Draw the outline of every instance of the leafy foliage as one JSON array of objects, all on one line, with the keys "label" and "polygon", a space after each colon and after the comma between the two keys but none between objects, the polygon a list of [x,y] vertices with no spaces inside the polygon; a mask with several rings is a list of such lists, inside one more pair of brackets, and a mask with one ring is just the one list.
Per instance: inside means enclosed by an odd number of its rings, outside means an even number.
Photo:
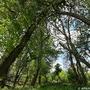
[{"label": "leafy foliage", "polygon": [[[58,84],[58,81],[62,82],[66,82],[69,81],[70,83],[75,82],[77,82],[75,72],[77,75],[77,71],[79,71],[80,75],[83,77],[82,80],[83,81],[86,74],[83,68],[83,64],[84,62],[85,66],[90,67],[90,63],[88,61],[90,57],[89,52],[90,54],[90,30],[88,25],[90,25],[90,20],[88,19],[90,15],[90,11],[89,9],[90,5],[89,0],[80,0],[80,2],[72,0],[42,0],[0,0],[0,59],[1,57],[0,64],[0,80],[1,78],[0,84],[2,88],[5,86],[13,88],[21,86],[25,87],[32,85],[31,83],[33,82],[33,87],[36,83],[36,85],[40,85],[47,83],[54,83]],[[69,67],[68,72],[62,70],[58,62],[55,66],[54,76],[52,72],[51,74],[51,69],[53,65],[53,61],[55,62],[60,54],[62,54],[66,56],[66,61],[70,60],[69,61],[70,69]],[[55,88],[50,86],[49,89],[57,89],[60,87]],[[2,72],[4,72],[4,74],[2,77]],[[61,87],[61,89],[66,89],[63,87]],[[88,73],[88,77],[89,79],[89,75]],[[43,88],[46,89],[48,88]],[[41,80],[41,84],[40,83]]]}]

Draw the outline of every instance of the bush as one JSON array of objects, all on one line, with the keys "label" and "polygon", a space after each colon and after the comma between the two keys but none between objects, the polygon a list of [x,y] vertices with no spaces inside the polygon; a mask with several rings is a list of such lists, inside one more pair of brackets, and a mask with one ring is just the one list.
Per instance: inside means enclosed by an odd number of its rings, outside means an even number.
[{"label": "bush", "polygon": [[60,79],[65,82],[67,82],[68,81],[67,72],[63,71],[62,70],[59,74]]}]

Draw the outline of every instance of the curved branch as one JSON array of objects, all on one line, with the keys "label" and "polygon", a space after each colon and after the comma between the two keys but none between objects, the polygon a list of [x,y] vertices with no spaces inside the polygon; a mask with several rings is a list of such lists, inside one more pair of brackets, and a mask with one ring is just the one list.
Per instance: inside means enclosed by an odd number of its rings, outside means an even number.
[{"label": "curved branch", "polygon": [[62,15],[66,15],[74,17],[80,20],[85,23],[85,24],[90,25],[90,20],[86,18],[82,15],[74,14],[76,13],[66,12],[62,12],[56,11],[55,10],[56,14]]}]

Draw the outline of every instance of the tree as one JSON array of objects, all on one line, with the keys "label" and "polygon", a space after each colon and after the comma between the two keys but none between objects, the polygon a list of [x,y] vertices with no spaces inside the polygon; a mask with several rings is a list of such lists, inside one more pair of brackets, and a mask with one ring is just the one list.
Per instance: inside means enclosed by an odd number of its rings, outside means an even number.
[{"label": "tree", "polygon": [[[23,3],[21,0],[17,1],[19,0],[7,1],[9,0],[5,1],[0,1],[1,2],[0,7],[1,18],[0,23],[1,26],[0,27],[1,31],[0,32],[1,36],[0,37],[2,38],[0,42],[1,42],[2,51],[1,52],[3,56],[3,60],[1,60],[0,69],[0,75],[3,80],[2,79],[2,83],[4,80],[3,87],[5,84],[5,80],[6,80],[10,70],[10,68],[15,62],[17,58],[17,61],[21,60],[20,59],[20,54],[22,57],[25,53],[26,52],[28,52],[24,57],[26,56],[30,58],[28,59],[24,59],[27,66],[27,60],[31,60],[33,59],[37,61],[37,68],[35,76],[35,79],[31,81],[35,83],[39,73],[40,65],[41,61],[44,57],[45,61],[47,61],[51,59],[56,56],[57,56],[57,50],[54,49],[56,48],[52,48],[53,46],[49,43],[50,45],[51,46],[47,45],[46,42],[51,42],[50,39],[46,40],[42,40],[38,37],[37,35],[41,35],[41,37],[48,38],[48,34],[46,32],[49,32],[49,36],[54,37],[59,37],[59,39],[57,41],[59,42],[59,46],[61,47],[69,53],[71,58],[77,62],[77,67],[79,67],[79,73],[81,73],[84,81],[85,79],[84,78],[85,76],[82,68],[82,64],[80,63],[83,63],[90,68],[90,63],[83,57],[82,52],[80,54],[77,47],[78,46],[73,40],[71,34],[71,28],[75,26],[76,28],[74,29],[78,30],[78,25],[85,27],[86,27],[86,23],[89,27],[90,23],[90,21],[88,18],[89,14],[89,10],[85,7],[86,4],[80,0],[82,2],[77,4],[77,0],[76,1],[70,0],[69,1],[63,0],[57,0],[59,1],[51,0],[47,0],[49,1],[43,0],[33,0],[31,1],[27,0],[23,0]],[[62,41],[63,38],[59,36],[55,36],[58,35],[58,32],[64,36],[64,41],[66,42],[62,42],[63,40]],[[42,25],[42,30],[41,30],[44,34],[42,35],[38,32],[41,27]],[[72,63],[74,72],[75,72],[75,69],[73,64],[72,59],[70,59],[71,63]],[[84,47],[87,48],[89,52],[89,46],[87,47],[88,42]],[[37,37],[37,38],[33,37],[35,34]],[[29,50],[27,51],[26,47],[28,47]],[[84,40],[86,40],[87,39],[83,39],[82,44]],[[53,23],[55,25],[50,25]],[[45,45],[43,45],[41,43],[46,44]],[[80,49],[82,51],[80,46],[79,50]],[[83,7],[83,3],[85,4]],[[52,35],[52,34],[56,34],[56,35]],[[43,43],[43,41],[45,41],[45,43]],[[45,47],[45,46],[46,45],[48,48]],[[21,67],[19,69],[23,67],[21,65]],[[47,26],[44,25],[47,24]],[[85,31],[84,34],[86,34]],[[36,44],[37,42],[38,44],[38,45]],[[20,61],[23,62],[23,60]],[[48,27],[51,26],[50,28]],[[54,29],[56,30],[51,30]],[[53,33],[51,32],[54,31]],[[37,40],[38,39],[41,41]],[[36,53],[35,51],[36,48]],[[78,11],[77,9],[78,7]],[[4,41],[5,39],[5,43]]]},{"label": "tree", "polygon": [[[49,19],[50,23],[51,27],[52,25],[53,31],[56,33],[52,33],[52,36],[54,36],[58,43],[62,48],[62,49],[67,50],[65,51],[69,53],[69,59],[71,63],[71,65],[76,76],[77,77],[79,77],[80,75],[83,81],[83,83],[87,82],[85,74],[83,70],[83,68],[82,63],[83,63],[90,68],[90,66],[89,61],[88,63],[84,56],[82,56],[82,55],[79,51],[78,53],[78,48],[76,46],[77,39],[76,38],[78,37],[73,37],[72,35],[73,33],[71,32],[74,32],[74,28],[73,24],[74,22],[76,23],[75,26],[75,30],[79,29],[78,28],[78,24],[82,26],[83,26],[83,24],[75,19],[69,16],[63,17],[65,16],[61,16],[59,12],[60,12],[59,8],[55,8],[56,13],[59,13],[58,16],[52,16],[54,17]],[[78,13],[76,9],[77,8],[69,7],[71,8],[67,8],[68,12],[70,12],[70,15],[73,11],[73,13],[77,12]],[[77,71],[74,65],[73,60],[76,62],[77,68],[79,71],[79,76],[78,75]],[[84,8],[84,10],[82,9],[80,13],[81,14],[83,13],[81,12],[88,11]],[[83,6],[80,4],[80,7],[83,8]],[[79,8],[77,5],[76,7],[79,9]],[[67,11],[66,13],[68,14]],[[84,14],[86,14],[85,12]],[[76,14],[75,16],[77,16]],[[84,25],[85,27],[85,24]]]},{"label": "tree", "polygon": [[56,80],[58,81],[59,78],[60,80],[59,74],[62,70],[59,63],[58,62],[55,66],[55,68],[54,75],[57,76],[58,79]]},{"label": "tree", "polygon": [[58,75],[59,75],[59,73],[63,70],[60,68],[60,64],[58,62],[55,66],[55,74]]}]

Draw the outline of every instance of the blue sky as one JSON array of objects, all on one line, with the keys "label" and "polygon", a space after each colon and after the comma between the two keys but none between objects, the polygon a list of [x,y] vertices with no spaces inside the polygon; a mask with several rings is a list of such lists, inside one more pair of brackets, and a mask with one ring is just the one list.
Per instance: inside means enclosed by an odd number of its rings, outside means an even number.
[{"label": "blue sky", "polygon": [[56,70],[54,68],[54,67],[58,62],[61,66],[60,67],[64,70],[68,69],[68,65],[67,60],[63,57],[65,57],[64,54],[60,54],[56,61],[53,62],[53,66],[52,71]]}]

